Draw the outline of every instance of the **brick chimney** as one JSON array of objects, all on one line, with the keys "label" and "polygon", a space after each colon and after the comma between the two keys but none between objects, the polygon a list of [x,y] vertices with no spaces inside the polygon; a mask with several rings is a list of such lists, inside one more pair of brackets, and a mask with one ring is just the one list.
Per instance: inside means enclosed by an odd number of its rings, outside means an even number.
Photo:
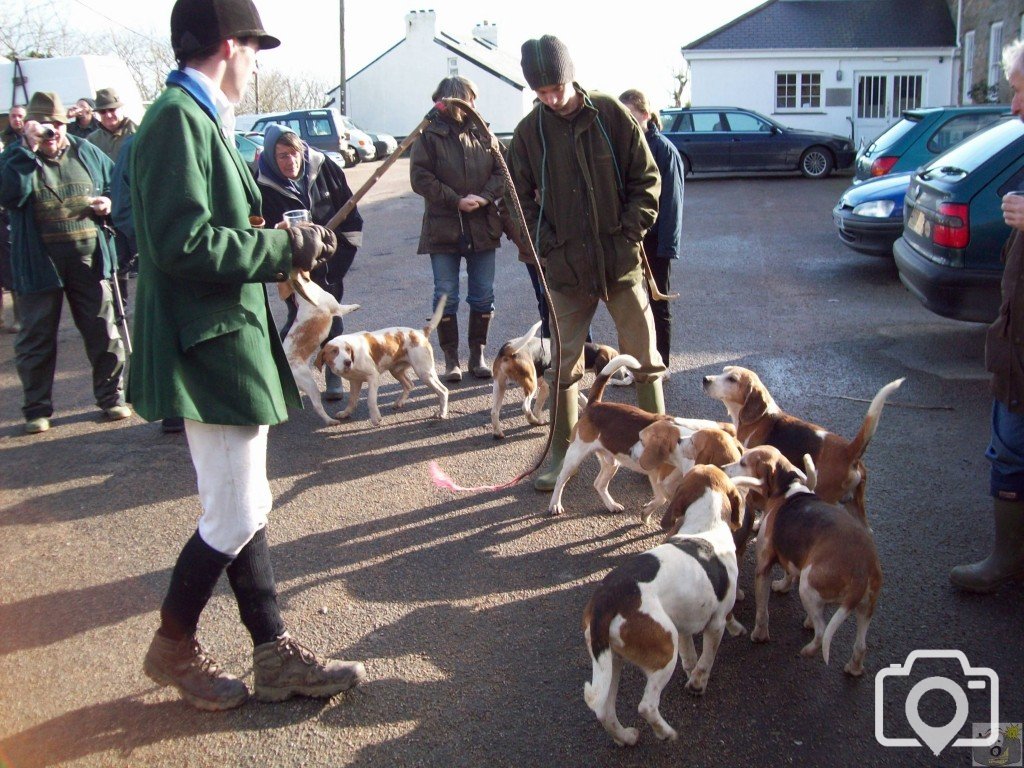
[{"label": "brick chimney", "polygon": [[406,18],[406,31],[407,39],[415,37],[425,37],[431,40],[435,37],[436,29],[436,15],[433,9],[427,10],[414,10],[407,13]]}]

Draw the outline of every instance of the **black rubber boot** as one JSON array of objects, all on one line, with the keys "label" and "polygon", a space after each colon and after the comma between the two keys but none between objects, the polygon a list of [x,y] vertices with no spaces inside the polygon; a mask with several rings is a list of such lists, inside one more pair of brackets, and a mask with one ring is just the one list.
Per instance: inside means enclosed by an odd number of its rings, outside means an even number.
[{"label": "black rubber boot", "polygon": [[994,502],[995,539],[992,551],[986,559],[969,565],[955,566],[950,573],[950,579],[954,586],[969,592],[988,593],[995,591],[1001,585],[1024,577],[1024,501],[1010,501],[996,498]]},{"label": "black rubber boot", "polygon": [[475,378],[488,379],[492,378],[492,371],[484,357],[484,350],[486,345],[490,321],[493,317],[493,312],[487,313],[482,313],[471,311],[469,319],[468,342],[470,355],[468,364],[468,368]]},{"label": "black rubber boot", "polygon": [[445,372],[441,377],[443,381],[451,383],[462,381],[462,374],[458,357],[458,345],[459,341],[457,315],[447,314],[442,317],[437,329],[439,344],[445,356]]}]

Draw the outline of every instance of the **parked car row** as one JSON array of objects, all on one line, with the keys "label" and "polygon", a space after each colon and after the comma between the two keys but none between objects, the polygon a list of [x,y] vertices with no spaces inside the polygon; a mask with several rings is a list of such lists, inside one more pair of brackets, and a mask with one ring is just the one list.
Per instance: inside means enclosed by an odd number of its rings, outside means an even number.
[{"label": "parked car row", "polygon": [[857,154],[857,182],[843,193],[832,213],[840,241],[856,250],[876,255],[894,255],[901,282],[926,308],[939,315],[966,321],[989,322],[996,316],[1000,301],[1001,247],[1010,231],[1002,218],[1001,201],[1006,192],[1024,189],[1024,124],[1017,117],[1007,117],[1007,106],[989,105],[911,111]]},{"label": "parked car row", "polygon": [[346,167],[354,166],[359,162],[385,158],[397,149],[397,141],[389,134],[370,134],[362,130],[348,117],[333,109],[301,110],[260,116],[252,125],[253,130],[262,133],[272,124],[284,125],[291,129],[310,146],[323,152]]}]

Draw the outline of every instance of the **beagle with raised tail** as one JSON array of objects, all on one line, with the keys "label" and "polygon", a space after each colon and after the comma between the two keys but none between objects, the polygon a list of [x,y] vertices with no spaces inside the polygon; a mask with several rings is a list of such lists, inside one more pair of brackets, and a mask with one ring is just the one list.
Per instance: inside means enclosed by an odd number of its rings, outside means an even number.
[{"label": "beagle with raised tail", "polygon": [[[328,425],[336,425],[340,422],[328,415],[321,402],[321,394],[312,374],[312,365],[330,331],[334,317],[341,317],[359,308],[358,304],[342,305],[330,294],[312,281],[303,280],[303,287],[306,294],[315,304],[296,292],[297,315],[283,341],[283,345],[286,357],[296,383],[302,392],[306,394],[313,408]],[[283,299],[292,293],[290,289],[284,287],[281,291]],[[280,286],[288,285],[282,282]]]},{"label": "beagle with raised tail", "polygon": [[[883,581],[875,544],[870,529],[840,507],[826,502],[806,488],[806,476],[774,447],[766,445],[747,450],[739,461],[724,468],[728,476],[751,476],[761,481],[761,493],[766,497],[766,506],[757,541],[757,565],[755,574],[756,622],[750,638],[757,643],[769,641],[768,604],[770,591],[775,585],[769,583],[770,570],[777,562],[792,579],[800,578],[799,594],[807,615],[807,623],[814,629],[814,637],[800,652],[807,658],[821,650],[825,663],[829,662],[831,642],[837,629],[851,612],[856,616],[856,633],[852,655],[843,671],[852,676],[862,676],[867,633]],[[826,625],[823,611],[826,604],[839,604],[837,609]]]},{"label": "beagle with raised tail", "polygon": [[[659,713],[660,695],[671,678],[679,656],[688,677],[686,688],[697,695],[704,693],[725,629],[735,636],[746,630],[730,616],[735,600],[738,565],[730,529],[737,525],[741,502],[735,485],[755,481],[728,478],[717,466],[699,466],[690,471],[671,503],[680,506],[676,528],[662,545],[635,556],[607,574],[586,607],[583,618],[584,637],[592,662],[592,680],[584,685],[584,700],[618,745],[635,745],[639,730],[622,726],[616,715],[616,694],[624,660],[641,667],[648,681],[638,710],[660,739],[677,739],[676,732]],[[699,659],[692,640],[695,633],[703,633],[702,651]]]},{"label": "beagle with raised tail", "polygon": [[818,470],[818,483],[814,491],[825,501],[841,504],[866,524],[865,493],[867,471],[862,458],[877,428],[886,399],[905,381],[902,377],[882,387],[874,397],[859,431],[852,442],[821,427],[783,412],[755,373],[742,367],[726,366],[721,374],[703,378],[703,388],[707,394],[723,402],[736,428],[738,438],[745,448],[768,444],[776,447],[793,465],[799,465],[808,454]]},{"label": "beagle with raised tail", "polygon": [[641,510],[641,522],[646,524],[656,509],[670,500],[664,484],[671,482],[675,472],[683,473],[692,467],[692,461],[683,457],[679,450],[680,440],[698,429],[708,426],[718,426],[718,422],[695,419],[680,419],[665,415],[654,415],[632,405],[602,402],[601,398],[611,375],[621,367],[639,368],[639,361],[628,355],[619,355],[612,359],[599,373],[590,391],[590,400],[571,432],[569,444],[549,503],[548,514],[559,515],[564,511],[561,500],[564,487],[588,456],[595,454],[599,460],[601,467],[594,486],[605,507],[611,512],[621,512],[625,508],[613,499],[608,490],[609,484],[621,465],[648,476],[654,496]]},{"label": "beagle with raised tail", "polygon": [[316,358],[317,368],[327,365],[339,376],[349,381],[350,389],[347,407],[336,415],[336,419],[347,419],[356,408],[363,383],[367,384],[368,392],[367,398],[371,422],[375,427],[382,423],[377,401],[381,377],[385,371],[390,372],[402,387],[402,393],[394,406],[397,410],[404,406],[413,387],[410,373],[415,372],[419,379],[437,394],[439,401],[437,418],[447,418],[448,391],[441,382],[435,370],[433,350],[429,338],[440,322],[446,297],[442,296],[430,321],[421,331],[406,327],[394,327],[372,332],[347,334],[336,337],[325,344]]}]

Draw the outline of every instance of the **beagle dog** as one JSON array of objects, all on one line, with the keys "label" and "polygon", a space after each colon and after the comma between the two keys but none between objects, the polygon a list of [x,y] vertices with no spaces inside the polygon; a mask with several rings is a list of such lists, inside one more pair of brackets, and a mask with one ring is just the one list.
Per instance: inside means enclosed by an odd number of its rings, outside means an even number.
[{"label": "beagle dog", "polygon": [[[312,303],[300,294],[296,294],[297,312],[294,322],[283,340],[283,346],[288,363],[298,387],[308,397],[313,408],[329,426],[341,423],[327,414],[321,402],[321,394],[313,377],[311,363],[329,334],[333,318],[343,316],[359,308],[358,304],[340,305],[334,297],[312,281],[304,280],[303,287],[307,296],[317,304]],[[293,292],[286,283],[280,283],[279,291],[284,299]]]},{"label": "beagle dog", "polygon": [[[831,640],[838,628],[852,611],[855,615],[857,627],[852,655],[843,671],[852,676],[862,676],[867,633],[883,581],[876,548],[870,530],[838,506],[827,502],[807,489],[805,475],[774,447],[765,445],[747,450],[739,461],[724,468],[729,477],[748,476],[762,481],[761,493],[766,497],[766,508],[757,541],[757,566],[755,576],[756,620],[751,639],[756,642],[768,642],[768,602],[770,590],[769,575],[774,564],[778,563],[794,579],[799,578],[799,593],[808,617],[805,625],[814,628],[814,638],[800,650],[802,656],[811,657],[821,650],[825,663],[829,662]],[[837,609],[826,625],[823,614],[825,604],[839,604]]]},{"label": "beagle dog", "polygon": [[[530,425],[542,425],[546,423],[542,418],[543,407],[549,395],[550,387],[543,375],[552,365],[550,339],[536,338],[535,334],[542,324],[538,321],[523,337],[506,341],[496,356],[492,365],[493,378],[491,420],[494,439],[501,439],[505,437],[500,425],[500,412],[508,386],[519,385],[526,394],[522,407],[523,413]],[[587,342],[584,346],[584,363],[586,369],[598,374],[617,354],[616,350],[606,345]],[[586,398],[580,395],[581,407],[586,407]]]},{"label": "beagle dog", "polygon": [[852,442],[823,428],[782,412],[755,372],[736,366],[726,366],[721,374],[705,376],[702,389],[709,395],[723,402],[737,430],[737,437],[746,448],[767,444],[776,447],[792,464],[798,464],[806,453],[818,468],[818,481],[815,491],[826,502],[840,503],[852,514],[866,524],[865,493],[867,471],[862,458],[877,428],[886,399],[905,381],[902,377],[882,387],[874,397],[859,431]]},{"label": "beagle dog", "polygon": [[363,383],[368,387],[368,403],[371,424],[378,427],[382,419],[376,402],[382,374],[387,370],[399,382],[403,390],[394,407],[398,410],[404,406],[413,387],[410,377],[412,371],[439,397],[438,419],[447,419],[448,392],[437,375],[434,364],[434,354],[429,338],[440,322],[446,297],[442,296],[430,321],[421,331],[406,327],[394,327],[372,332],[347,334],[336,337],[325,344],[317,356],[315,363],[319,370],[326,364],[338,375],[351,383],[347,407],[336,415],[336,419],[347,419],[356,408]]},{"label": "beagle dog", "polygon": [[[635,556],[609,573],[603,580],[583,612],[584,639],[592,661],[592,680],[584,685],[584,701],[618,745],[636,745],[639,730],[622,726],[616,715],[616,694],[624,660],[641,667],[648,680],[638,710],[660,739],[677,739],[677,733],[659,714],[660,698],[674,671],[679,656],[689,679],[685,688],[698,695],[704,692],[725,629],[734,637],[747,631],[730,615],[735,601],[738,566],[731,531],[737,524],[741,504],[736,485],[754,481],[750,478],[730,480],[720,468],[700,465],[689,472],[671,504],[679,507],[677,526],[662,545]],[[703,633],[702,651],[699,659],[692,640],[695,633]]]},{"label": "beagle dog", "polygon": [[601,398],[611,375],[621,367],[640,368],[639,361],[628,355],[617,355],[601,370],[590,391],[590,400],[571,432],[569,443],[547,510],[551,516],[563,514],[561,499],[564,487],[588,456],[595,453],[601,465],[594,486],[605,507],[611,512],[621,512],[625,508],[613,499],[608,490],[609,484],[621,465],[648,477],[654,496],[641,510],[641,522],[646,525],[656,509],[670,499],[665,487],[676,471],[683,473],[693,465],[679,453],[679,443],[682,438],[703,427],[718,426],[718,422],[696,419],[680,419],[665,415],[654,415],[632,405],[602,402]]}]

